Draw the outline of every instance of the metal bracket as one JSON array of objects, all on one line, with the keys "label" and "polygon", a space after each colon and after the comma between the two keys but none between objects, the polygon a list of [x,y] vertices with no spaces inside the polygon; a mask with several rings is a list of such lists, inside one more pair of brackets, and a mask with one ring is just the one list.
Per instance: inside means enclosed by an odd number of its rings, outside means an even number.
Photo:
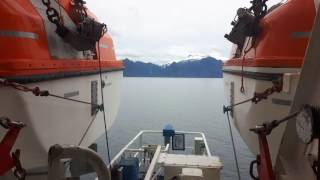
[{"label": "metal bracket", "polygon": [[97,99],[98,91],[98,81],[94,80],[96,81],[91,81],[91,105],[92,103],[91,108],[91,114],[92,116],[96,114],[97,111],[99,111],[99,106],[97,106],[98,102],[98,97]]},{"label": "metal bracket", "polygon": [[20,170],[24,169],[22,168],[18,157],[14,155],[20,154],[20,150],[17,150],[14,154],[13,152],[13,157],[10,156],[10,153],[18,136],[21,129],[25,126],[22,122],[17,122],[9,120],[11,119],[5,118],[0,118],[0,125],[6,129],[9,129],[5,136],[0,143],[0,155],[1,159],[0,166],[0,176],[16,166],[18,161],[20,166],[19,170]]},{"label": "metal bracket", "polygon": [[227,106],[223,106],[223,113],[225,114],[226,112],[230,112],[230,115],[233,119],[233,114],[234,98],[234,82],[230,82],[230,95],[229,104],[231,105]]}]

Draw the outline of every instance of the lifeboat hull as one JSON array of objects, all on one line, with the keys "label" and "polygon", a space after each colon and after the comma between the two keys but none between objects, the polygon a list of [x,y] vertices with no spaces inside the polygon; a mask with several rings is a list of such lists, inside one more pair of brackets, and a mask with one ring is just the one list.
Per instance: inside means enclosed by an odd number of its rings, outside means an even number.
[{"label": "lifeboat hull", "polygon": [[[268,121],[280,119],[288,115],[297,84],[299,76],[298,74],[300,70],[308,43],[310,34],[313,25],[316,9],[314,0],[290,0],[279,4],[270,9],[266,15],[259,21],[259,33],[253,37],[246,37],[243,48],[234,44],[231,52],[232,56],[224,65],[224,74],[225,88],[228,104],[234,104],[252,98],[255,92],[260,93],[273,86],[272,81],[282,79],[283,81],[283,88],[282,92],[273,94],[266,99],[256,104],[250,102],[237,106],[233,108],[232,118],[241,136],[254,154],[259,154],[259,145],[257,135],[249,130],[249,129]],[[274,129],[268,137],[270,151],[272,160],[274,164],[278,154],[280,144],[282,140],[286,124],[282,125]],[[244,92],[240,91],[243,76],[243,82]]]},{"label": "lifeboat hull", "polygon": [[[47,166],[47,154],[50,147],[55,144],[69,144],[78,145],[87,128],[92,120],[95,119],[92,124],[80,145],[83,146],[89,146],[105,132],[104,127],[103,112],[99,111],[95,117],[91,112],[92,107],[89,105],[52,97],[39,97],[35,96],[31,93],[21,92],[9,87],[0,87],[0,114],[4,115],[12,120],[25,122],[26,126],[21,132],[15,144],[14,149],[21,149],[21,159],[23,167],[27,169],[31,175],[34,170]],[[82,101],[91,102],[93,98],[97,98],[99,104],[101,104],[100,77],[98,73],[93,75],[74,77],[25,84],[29,87],[38,87],[43,90],[47,90],[53,94]],[[106,72],[102,74],[103,80],[105,81],[104,98],[107,128],[109,129],[115,120],[120,102],[120,93],[122,74],[122,70],[116,71]],[[7,132],[0,127],[0,138]],[[96,88],[92,87],[92,83],[96,84]],[[36,171],[33,173],[42,173]]]},{"label": "lifeboat hull", "polygon": [[[21,165],[26,168],[29,176],[45,174],[47,165],[47,154],[50,146],[57,144],[88,146],[95,142],[105,131],[104,126],[103,115],[100,110],[95,117],[92,104],[100,104],[104,101],[107,129],[110,128],[116,117],[120,101],[120,90],[123,66],[122,62],[116,59],[112,37],[108,33],[104,33],[98,41],[94,40],[96,30],[87,32],[88,39],[84,38],[83,32],[79,28],[81,23],[75,20],[81,17],[76,13],[77,7],[71,0],[51,1],[46,2],[39,0],[18,1],[2,0],[0,4],[0,16],[3,17],[0,26],[0,77],[14,82],[21,83],[31,88],[38,87],[42,90],[47,90],[52,94],[63,97],[92,103],[86,104],[53,97],[38,97],[29,92],[24,92],[0,85],[0,116],[7,117],[13,121],[21,121],[27,125],[21,130],[13,149],[21,149]],[[98,34],[102,24],[95,21],[96,17],[84,6],[85,12],[85,20],[94,24]],[[100,77],[100,70],[105,85],[104,90],[104,100],[101,98]],[[57,12],[57,16],[52,19],[53,15],[47,16],[48,10]],[[0,127],[0,137],[2,138],[7,131]],[[58,29],[67,30],[64,35],[57,33]],[[51,22],[56,18],[61,19],[58,24]],[[88,25],[82,24],[84,29],[91,29]],[[86,47],[79,51],[78,47]],[[87,130],[93,119],[94,120],[87,132]]]},{"label": "lifeboat hull", "polygon": [[[287,90],[280,93],[276,93],[268,97],[269,98],[256,104],[250,102],[236,106],[230,114],[234,124],[243,139],[251,151],[255,154],[259,154],[259,147],[258,136],[249,130],[249,129],[268,121],[279,119],[286,116],[289,113],[292,101],[298,81],[299,76],[297,72],[299,69],[291,68],[293,69],[263,68],[250,68],[246,67],[243,79],[244,85],[244,92],[240,92],[242,78],[241,71],[237,71],[234,69],[239,69],[235,67],[224,67],[224,79],[225,93],[227,101],[227,104],[232,104],[252,98],[255,92],[263,92],[264,90],[273,86],[272,81],[285,76],[285,85],[287,86]],[[286,125],[287,124],[282,124],[272,132],[272,133],[268,138],[272,161],[275,162]]]}]

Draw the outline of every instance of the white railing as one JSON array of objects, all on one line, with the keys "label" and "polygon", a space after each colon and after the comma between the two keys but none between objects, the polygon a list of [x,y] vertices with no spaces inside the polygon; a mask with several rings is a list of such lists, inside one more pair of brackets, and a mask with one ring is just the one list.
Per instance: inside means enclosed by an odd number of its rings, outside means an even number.
[{"label": "white railing", "polygon": [[156,164],[161,152],[161,145],[158,145],[152,160],[150,164],[147,172],[145,176],[144,180],[149,180],[151,179],[156,166]]},{"label": "white railing", "polygon": [[[125,146],[121,149],[117,155],[111,160],[110,165],[113,166],[114,166],[117,161],[127,152],[131,152],[136,153],[135,156],[139,155],[138,154],[138,153],[142,153],[144,152],[143,143],[143,136],[153,134],[159,134],[159,137],[163,137],[162,135],[162,131],[148,130],[145,130],[141,131]],[[176,131],[176,133],[188,135],[197,135],[202,137],[204,142],[205,148],[205,153],[207,156],[211,156],[211,153],[207,142],[204,133],[200,132],[196,132],[180,131]],[[168,144],[165,146],[160,146],[160,152],[168,152],[170,149],[170,145]],[[138,139],[139,141],[139,148],[130,148],[133,144],[137,142]],[[193,147],[186,147],[186,149],[193,149]]]}]

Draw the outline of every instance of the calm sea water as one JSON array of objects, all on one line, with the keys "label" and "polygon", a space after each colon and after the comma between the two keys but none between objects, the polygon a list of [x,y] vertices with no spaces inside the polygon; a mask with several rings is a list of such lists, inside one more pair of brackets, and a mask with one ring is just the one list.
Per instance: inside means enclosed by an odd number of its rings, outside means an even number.
[{"label": "calm sea water", "polygon": [[[213,154],[219,156],[223,163],[224,167],[222,171],[222,180],[232,180],[237,179],[236,170],[226,115],[222,114],[222,107],[225,103],[224,94],[223,80],[207,78],[203,79],[195,78],[124,78],[123,82],[121,103],[117,119],[108,133],[109,135],[110,152],[112,157],[125,145],[141,130],[149,129],[154,130],[161,130],[165,124],[170,123],[174,126],[176,130],[191,131],[200,131],[205,133],[208,143]],[[233,129],[238,157],[238,160],[240,164],[241,176],[244,180],[249,179],[249,164],[254,158],[238,134],[235,129]],[[99,148],[99,152],[106,158],[106,150],[105,137],[103,136],[98,140]]]}]

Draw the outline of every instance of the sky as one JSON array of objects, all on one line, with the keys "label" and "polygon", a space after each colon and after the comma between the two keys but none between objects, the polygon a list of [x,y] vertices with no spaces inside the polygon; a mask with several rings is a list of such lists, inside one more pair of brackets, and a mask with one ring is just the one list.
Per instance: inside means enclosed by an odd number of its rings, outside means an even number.
[{"label": "sky", "polygon": [[[224,38],[224,34],[229,33],[232,28],[230,24],[234,18],[238,7],[250,7],[250,0],[87,0],[87,6],[98,18],[108,26],[109,33],[113,38],[116,54],[118,59],[131,58],[129,59],[163,64],[175,61],[184,60],[199,57],[210,56],[224,60],[228,58],[230,53],[231,43]],[[271,5],[279,2],[282,0],[269,0],[268,4]]]}]

